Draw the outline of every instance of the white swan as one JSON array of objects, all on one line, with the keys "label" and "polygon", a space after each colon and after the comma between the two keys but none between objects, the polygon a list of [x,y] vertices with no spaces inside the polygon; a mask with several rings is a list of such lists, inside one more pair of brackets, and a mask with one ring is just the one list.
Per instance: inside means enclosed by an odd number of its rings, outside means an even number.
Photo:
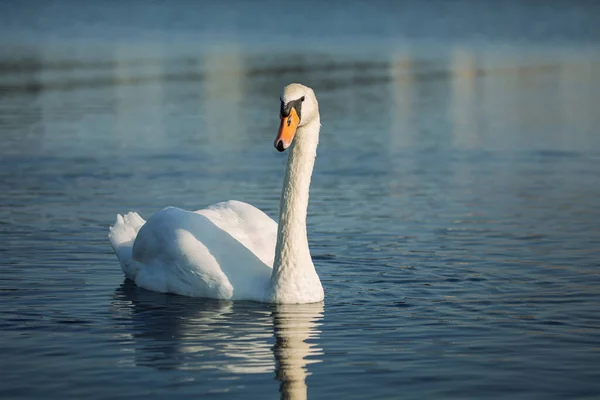
[{"label": "white swan", "polygon": [[306,221],[310,182],[319,138],[320,120],[317,100],[311,88],[298,84],[290,84],[284,88],[281,98],[280,125],[274,145],[280,152],[291,146],[286,169],[279,210],[279,225],[263,212],[248,204],[236,201],[218,203],[195,212],[169,207],[157,212],[146,222],[135,212],[117,216],[116,223],[110,228],[109,239],[127,278],[133,281],[139,286],[150,290],[190,296],[278,303],[309,303],[323,301],[324,293],[309,252]]}]

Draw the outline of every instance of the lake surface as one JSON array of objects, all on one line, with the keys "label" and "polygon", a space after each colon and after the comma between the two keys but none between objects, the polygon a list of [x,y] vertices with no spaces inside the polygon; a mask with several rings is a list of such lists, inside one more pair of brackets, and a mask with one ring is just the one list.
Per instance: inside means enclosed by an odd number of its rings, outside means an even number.
[{"label": "lake surface", "polygon": [[[539,2],[306,2],[293,11],[283,2],[166,3],[125,1],[118,8],[59,1],[46,3],[8,2],[0,7],[0,395],[4,399],[222,398],[226,399],[597,398],[600,393],[600,32],[596,19],[599,7],[591,2],[552,2],[552,9]],[[311,191],[308,221],[310,249],[325,290],[325,304],[282,306],[188,298],[143,291],[125,280],[106,236],[116,214],[136,209],[145,219],[168,204],[194,210],[228,198],[249,202],[276,218],[286,156],[274,150],[281,87],[296,80],[314,88],[319,100],[323,125]]]}]

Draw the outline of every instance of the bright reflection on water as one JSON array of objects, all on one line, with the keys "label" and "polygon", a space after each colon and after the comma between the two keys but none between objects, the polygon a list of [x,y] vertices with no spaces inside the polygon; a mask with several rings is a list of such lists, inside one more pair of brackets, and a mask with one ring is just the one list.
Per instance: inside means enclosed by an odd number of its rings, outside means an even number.
[{"label": "bright reflection on water", "polygon": [[[281,31],[281,15],[290,10],[281,2],[235,2],[235,6],[170,6],[157,1],[143,9],[135,2],[124,2],[119,12],[93,3],[75,7],[63,0],[33,7],[14,2],[0,10],[0,305],[0,397],[16,399],[63,398],[327,398],[567,398],[600,396],[600,273],[600,133],[600,36],[593,2],[553,2],[550,8],[535,2],[413,2],[344,2],[325,2],[298,8],[295,17],[307,30]],[[117,213],[136,209],[144,218],[168,204],[194,210],[227,198],[246,201],[276,217],[285,157],[273,149],[281,87],[293,80],[311,85],[318,96],[323,124],[309,206],[308,227],[311,251],[326,293],[325,304],[278,307],[260,304],[223,302],[150,293],[125,282],[107,239],[107,228]]]},{"label": "bright reflection on water", "polygon": [[[307,399],[306,378],[308,374],[307,365],[321,360],[323,353],[317,344],[324,311],[323,303],[303,305],[283,305],[267,307],[252,303],[237,303],[180,297],[151,292],[138,288],[130,282],[125,282],[115,292],[112,308],[116,324],[129,334],[116,334],[116,339],[124,350],[122,358],[118,362],[119,367],[151,367],[160,370],[175,370],[184,371],[179,379],[186,381],[196,381],[198,371],[204,371],[207,376],[212,376],[212,370],[233,375],[242,374],[269,374],[275,371],[276,378],[280,383],[281,398],[290,399]],[[218,388],[212,388],[212,392],[227,391],[231,384],[230,380],[226,380]]]}]

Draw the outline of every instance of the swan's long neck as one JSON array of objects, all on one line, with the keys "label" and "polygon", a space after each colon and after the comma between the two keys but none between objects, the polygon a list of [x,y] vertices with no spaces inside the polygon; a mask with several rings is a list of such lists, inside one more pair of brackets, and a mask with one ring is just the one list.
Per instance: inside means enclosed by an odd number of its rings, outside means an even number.
[{"label": "swan's long neck", "polygon": [[290,150],[280,202],[276,250],[271,281],[275,300],[291,302],[306,302],[317,296],[313,301],[322,301],[322,288],[311,258],[308,245],[306,222],[310,183],[316,155],[320,126],[319,115],[306,125],[298,129]]}]

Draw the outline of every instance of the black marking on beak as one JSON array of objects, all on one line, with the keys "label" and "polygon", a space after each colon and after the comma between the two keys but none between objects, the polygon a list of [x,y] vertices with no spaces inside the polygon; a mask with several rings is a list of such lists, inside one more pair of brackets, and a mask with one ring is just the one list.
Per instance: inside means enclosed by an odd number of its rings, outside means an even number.
[{"label": "black marking on beak", "polygon": [[[301,109],[302,103],[304,100],[304,95],[303,97],[297,100],[290,101],[286,104],[281,100],[280,114],[282,118],[286,118],[289,117],[292,108],[295,108],[297,114],[300,120],[301,120]],[[288,127],[291,122],[291,120],[288,120]]]}]

